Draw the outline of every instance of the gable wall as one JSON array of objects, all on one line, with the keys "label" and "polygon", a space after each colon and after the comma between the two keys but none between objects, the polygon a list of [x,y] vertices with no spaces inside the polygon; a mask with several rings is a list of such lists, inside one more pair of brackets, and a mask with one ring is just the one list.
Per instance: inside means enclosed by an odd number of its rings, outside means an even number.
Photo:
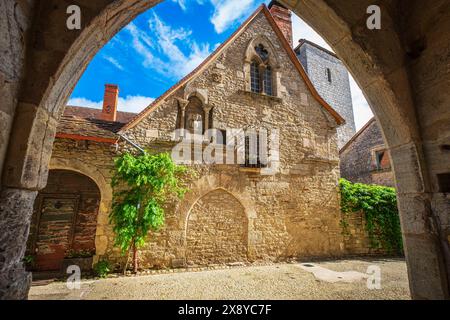
[{"label": "gable wall", "polygon": [[378,124],[376,121],[372,121],[364,130],[361,134],[354,139],[340,154],[340,164],[341,176],[346,179],[355,183],[375,184],[394,187],[395,183],[394,173],[390,167],[382,170],[376,170],[376,164],[374,156],[375,150],[381,150],[386,149],[387,154],[386,158],[388,162],[390,155],[386,146],[385,146],[382,134]]}]

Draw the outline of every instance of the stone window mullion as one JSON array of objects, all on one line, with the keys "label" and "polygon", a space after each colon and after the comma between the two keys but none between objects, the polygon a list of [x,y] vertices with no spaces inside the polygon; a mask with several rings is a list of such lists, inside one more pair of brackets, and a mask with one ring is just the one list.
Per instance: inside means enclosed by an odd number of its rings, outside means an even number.
[{"label": "stone window mullion", "polygon": [[261,94],[265,94],[264,76],[266,67],[265,66],[264,64],[260,64],[259,67],[259,74],[260,92]]}]

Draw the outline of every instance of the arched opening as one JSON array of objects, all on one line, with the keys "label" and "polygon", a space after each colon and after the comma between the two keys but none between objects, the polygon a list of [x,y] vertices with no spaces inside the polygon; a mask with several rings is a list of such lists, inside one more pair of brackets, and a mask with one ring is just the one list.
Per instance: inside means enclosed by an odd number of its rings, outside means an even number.
[{"label": "arched opening", "polygon": [[218,189],[208,193],[195,202],[187,217],[186,230],[186,261],[188,265],[201,265],[222,264],[247,261],[248,233],[248,221],[244,208],[238,200],[230,193],[222,189]]},{"label": "arched opening", "polygon": [[69,265],[64,259],[86,259],[86,263],[79,267],[86,269],[92,267],[92,259],[96,252],[95,242],[96,238],[97,218],[100,202],[100,190],[94,181],[88,177],[77,172],[66,170],[50,170],[49,173],[47,186],[39,192],[35,202],[26,255],[30,257],[30,266],[33,271],[48,271],[65,272],[64,267]]},{"label": "arched opening", "polygon": [[[386,5],[382,23],[386,28],[379,32],[368,30],[365,25],[367,7],[365,1],[349,1],[342,4],[326,0],[282,1],[322,35],[345,62],[363,89],[383,130],[383,134],[390,150],[397,183],[401,216],[413,297],[422,298],[448,297],[449,282],[448,275],[448,225],[442,225],[439,218],[448,216],[448,197],[437,178],[449,171],[447,158],[449,153],[440,146],[448,144],[448,107],[446,59],[437,59],[446,55],[442,33],[448,26],[448,2],[437,0],[426,6],[419,1],[405,8],[405,2],[397,8],[406,19],[397,19],[396,5]],[[21,84],[21,93],[11,91],[11,109],[15,109],[14,118],[9,116],[7,133],[9,146],[3,172],[1,203],[2,221],[1,230],[10,230],[1,241],[4,246],[18,248],[4,264],[4,270],[18,270],[23,253],[31,207],[37,191],[45,186],[56,124],[72,89],[92,57],[117,31],[138,14],[157,2],[134,0],[91,5],[82,30],[73,32],[59,27],[65,16],[64,9],[51,20],[30,17],[38,24],[31,27],[43,36],[42,43],[49,43],[48,52],[29,50],[19,46],[19,55],[26,51],[29,55],[24,60],[31,69],[26,71],[34,76],[22,80],[20,71],[12,81],[16,87]],[[10,296],[22,296],[30,280],[24,276],[16,276],[12,281],[15,292]],[[57,6],[54,1],[41,2],[40,14],[45,15]],[[426,35],[430,39],[426,52],[420,37]],[[47,28],[55,32],[41,32]],[[438,6],[443,13],[436,14]]]}]

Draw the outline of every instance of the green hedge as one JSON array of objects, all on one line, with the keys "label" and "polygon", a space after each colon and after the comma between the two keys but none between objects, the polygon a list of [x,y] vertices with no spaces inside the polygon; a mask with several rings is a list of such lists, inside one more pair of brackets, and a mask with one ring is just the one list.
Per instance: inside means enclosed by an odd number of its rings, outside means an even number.
[{"label": "green hedge", "polygon": [[400,223],[396,197],[396,193],[394,188],[375,185],[369,185],[358,183],[352,183],[344,179],[340,179],[339,185],[341,196],[341,208],[343,215],[342,225],[345,231],[348,226],[346,218],[350,214],[363,211],[366,223],[365,226],[369,236],[370,242],[370,246],[375,249],[382,249],[391,254],[403,254],[403,247]]}]

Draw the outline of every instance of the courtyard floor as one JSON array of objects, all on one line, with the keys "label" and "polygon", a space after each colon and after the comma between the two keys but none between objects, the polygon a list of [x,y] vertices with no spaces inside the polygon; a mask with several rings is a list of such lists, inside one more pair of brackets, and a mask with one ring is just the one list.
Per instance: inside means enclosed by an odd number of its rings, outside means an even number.
[{"label": "courtyard floor", "polygon": [[[82,280],[81,289],[69,290],[64,282],[55,282],[43,285],[34,284],[30,290],[29,299],[34,300],[68,300],[131,299],[171,299],[175,300],[186,299],[220,299],[231,300],[262,299],[267,300],[290,299],[410,299],[406,266],[405,262],[400,259],[367,259],[337,260],[336,261],[291,263],[262,266],[234,267],[228,269],[194,272],[172,273],[141,276],[119,277],[97,280]],[[368,269],[371,265],[372,270],[381,270],[381,289],[367,289]]]}]

